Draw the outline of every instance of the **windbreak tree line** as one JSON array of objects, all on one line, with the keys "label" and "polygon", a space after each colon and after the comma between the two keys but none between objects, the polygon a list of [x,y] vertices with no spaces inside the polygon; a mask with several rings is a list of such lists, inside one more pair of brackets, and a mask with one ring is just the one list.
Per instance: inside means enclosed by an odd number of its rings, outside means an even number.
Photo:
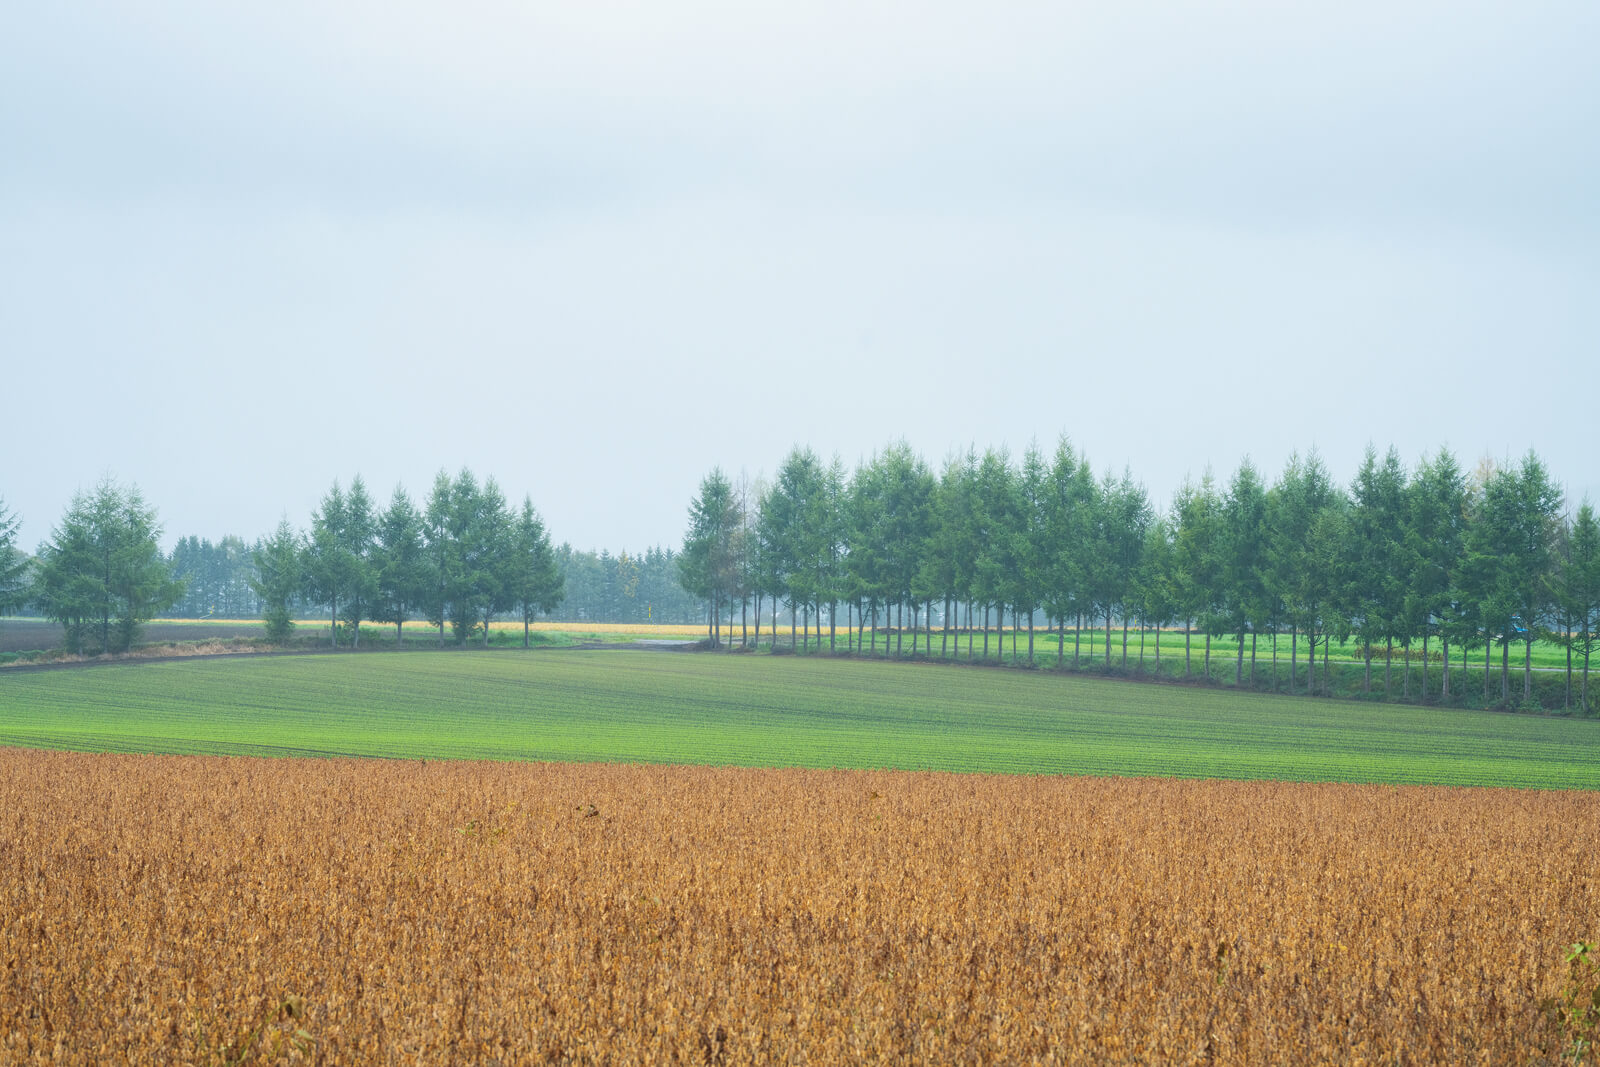
[{"label": "windbreak tree line", "polygon": [[[561,604],[564,581],[544,523],[528,498],[511,508],[492,478],[480,484],[468,469],[453,477],[441,471],[423,508],[418,509],[401,487],[380,511],[358,475],[346,492],[336,481],[313,514],[310,529],[302,535],[284,518],[273,533],[249,546],[235,536],[215,544],[190,536],[179,540],[169,558],[160,552],[157,516],[136,488],[125,488],[108,478],[91,493],[77,493],[59,525],[31,560],[15,547],[18,520],[0,500],[0,615],[28,607],[63,625],[66,650],[86,654],[126,651],[137,638],[140,624],[169,609],[196,617],[260,612],[272,641],[288,638],[298,613],[325,604],[355,646],[362,622],[395,623],[398,635],[407,619],[424,619],[437,627],[441,646],[447,625],[457,644],[481,634],[487,644],[490,620],[509,613],[524,620],[524,645],[533,619]],[[339,643],[341,627],[334,625],[329,641]]]},{"label": "windbreak tree line", "polygon": [[[362,622],[394,624],[398,643],[406,622],[418,618],[437,628],[440,647],[446,642],[446,627],[457,645],[479,636],[487,645],[492,619],[510,613],[524,622],[524,646],[534,618],[552,611],[563,601],[563,579],[544,523],[528,497],[512,508],[492,477],[481,482],[465,468],[453,477],[441,471],[420,509],[401,486],[396,488],[386,508],[375,504],[359,474],[346,490],[335,482],[312,515],[309,531],[298,533],[285,520],[253,553],[252,589],[261,600],[269,638],[282,641],[291,632],[297,607],[325,604],[354,647],[359,645]],[[330,644],[339,644],[340,627],[330,628]]]},{"label": "windbreak tree line", "polygon": [[[1231,635],[1233,682],[1261,685],[1261,656],[1271,658],[1270,684],[1278,686],[1283,656],[1291,691],[1330,692],[1330,646],[1355,641],[1365,692],[1449,700],[1470,654],[1482,657],[1484,704],[1532,701],[1532,642],[1552,640],[1567,650],[1566,706],[1591,707],[1587,671],[1600,619],[1600,526],[1588,501],[1570,515],[1537,454],[1503,466],[1486,461],[1470,474],[1444,449],[1409,469],[1392,448],[1383,456],[1370,446],[1350,487],[1335,484],[1316,453],[1294,457],[1270,485],[1247,458],[1224,485],[1208,474],[1158,510],[1129,472],[1096,477],[1087,459],[1064,438],[1051,455],[1030,447],[1018,462],[1002,449],[954,455],[936,472],[904,443],[893,444],[849,472],[802,446],[791,450],[768,485],[736,487],[719,468],[707,475],[691,505],[679,579],[708,609],[708,637],[721,645],[723,625],[760,644],[762,620],[788,608],[790,648],[841,648],[837,620],[845,622],[844,650],[964,658],[1003,656],[1008,622],[1012,657],[1034,663],[1037,630],[1050,628],[1056,666],[1082,666],[1085,630],[1098,629],[1102,668],[1128,667],[1131,639],[1142,670],[1148,636],[1177,628],[1184,637],[1182,676],[1216,677],[1211,639]],[[1522,679],[1513,685],[1513,653]]]},{"label": "windbreak tree line", "polygon": [[[568,543],[554,547],[555,564],[561,576],[564,598],[548,613],[563,620],[604,623],[693,623],[703,616],[703,605],[678,584],[677,552],[672,548],[653,547],[641,554],[573,549]],[[179,539],[169,559],[175,577],[186,583],[184,593],[168,612],[177,618],[245,618],[263,615],[263,605],[254,585],[259,576],[257,560],[266,556],[267,538],[258,538],[252,545],[232,534],[216,542],[192,536]],[[327,603],[311,599],[314,594],[301,589],[289,602],[289,619],[318,612]],[[389,538],[397,544],[404,542],[395,532]],[[396,513],[394,521],[403,521],[403,513]],[[283,566],[280,552],[275,568]]]}]

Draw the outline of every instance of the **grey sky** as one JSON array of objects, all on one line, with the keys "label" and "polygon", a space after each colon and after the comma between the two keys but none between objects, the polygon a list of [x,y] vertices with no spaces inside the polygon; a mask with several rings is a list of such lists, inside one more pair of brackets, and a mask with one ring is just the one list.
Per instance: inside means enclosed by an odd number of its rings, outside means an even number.
[{"label": "grey sky", "polygon": [[399,481],[420,498],[440,467],[494,475],[514,502],[529,493],[559,542],[616,549],[678,542],[688,500],[710,466],[770,472],[794,442],[855,460],[902,436],[934,463],[966,444],[1049,447],[1065,431],[1099,468],[1130,466],[1159,503],[1209,464],[1224,478],[1248,452],[1270,478],[1293,450],[1316,446],[1342,481],[1369,440],[1411,460],[1446,445],[1466,464],[1536,448],[1572,496],[1600,495],[1594,428],[1600,308],[1600,4],[1569,3],[1005,4],[494,3],[75,4],[12,4],[0,14],[0,342],[1,498],[24,517],[27,548],[45,538],[73,492],[111,471],[158,507],[168,535],[264,534],[284,514],[301,527],[330,482],[360,473],[382,500]]}]

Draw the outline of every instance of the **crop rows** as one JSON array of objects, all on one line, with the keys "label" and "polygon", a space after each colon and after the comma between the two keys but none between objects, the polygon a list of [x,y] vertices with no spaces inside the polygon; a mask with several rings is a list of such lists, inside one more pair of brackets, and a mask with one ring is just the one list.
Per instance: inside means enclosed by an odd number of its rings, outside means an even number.
[{"label": "crop rows", "polygon": [[0,749],[0,1059],[71,1062],[713,1062],[910,1060],[948,1062],[1528,1062],[1571,1052],[1574,1034],[1550,1005],[1569,980],[1562,956],[1572,941],[1594,939],[1600,908],[1600,795],[1417,787],[995,777],[893,772],[87,755]]},{"label": "crop rows", "polygon": [[728,657],[616,651],[523,654],[519,652],[305,656],[189,661],[0,674],[0,744],[107,751],[268,755],[355,755],[841,767],[1600,788],[1600,722],[1558,718],[1327,701],[1170,686],[1148,686],[1041,673],[791,657]]}]

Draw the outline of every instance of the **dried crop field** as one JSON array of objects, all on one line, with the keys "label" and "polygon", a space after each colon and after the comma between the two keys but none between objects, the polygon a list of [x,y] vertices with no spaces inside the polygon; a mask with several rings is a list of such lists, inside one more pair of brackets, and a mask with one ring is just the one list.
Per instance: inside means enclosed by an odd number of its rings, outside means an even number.
[{"label": "dried crop field", "polygon": [[883,772],[92,755],[1,749],[0,762],[0,1060],[73,1062],[838,1062],[888,1059],[948,1062],[1521,1062],[1554,1060],[1571,1040],[1543,1002],[1562,991],[1569,943],[1600,934],[1600,794],[1385,786],[1016,777]]}]

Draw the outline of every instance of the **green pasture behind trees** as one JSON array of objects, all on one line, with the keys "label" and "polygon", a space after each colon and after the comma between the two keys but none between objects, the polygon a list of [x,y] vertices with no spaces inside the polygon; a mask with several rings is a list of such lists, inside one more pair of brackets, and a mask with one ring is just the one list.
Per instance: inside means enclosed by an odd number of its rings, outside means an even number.
[{"label": "green pasture behind trees", "polygon": [[1209,689],[1146,685],[1045,673],[822,658],[725,656],[619,651],[510,652],[344,654],[179,661],[0,674],[0,745],[97,751],[455,758],[929,769],[975,772],[1206,777],[1600,789],[1600,722],[1308,699]]}]

